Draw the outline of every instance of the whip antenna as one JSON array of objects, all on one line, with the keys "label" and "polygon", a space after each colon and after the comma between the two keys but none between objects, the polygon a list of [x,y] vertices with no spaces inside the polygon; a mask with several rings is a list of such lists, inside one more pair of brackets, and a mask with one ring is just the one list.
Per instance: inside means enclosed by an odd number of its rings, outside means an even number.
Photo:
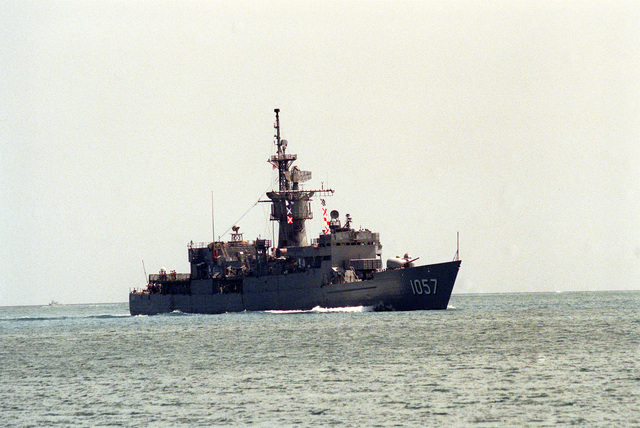
[{"label": "whip antenna", "polygon": [[211,202],[212,206],[211,211],[212,231],[212,235],[213,239],[212,242],[215,242],[215,233],[214,214],[214,207],[213,190],[211,193]]},{"label": "whip antenna", "polygon": [[458,261],[460,260],[459,255],[459,232],[457,232],[457,249],[455,254],[454,257],[453,261]]}]

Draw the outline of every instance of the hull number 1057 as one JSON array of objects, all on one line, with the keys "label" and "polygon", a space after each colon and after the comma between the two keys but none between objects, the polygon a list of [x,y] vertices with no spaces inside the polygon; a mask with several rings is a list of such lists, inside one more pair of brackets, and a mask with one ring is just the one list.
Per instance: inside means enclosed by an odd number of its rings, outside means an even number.
[{"label": "hull number 1057", "polygon": [[412,291],[414,295],[423,295],[436,294],[437,286],[437,279],[417,279],[415,280],[410,280]]}]

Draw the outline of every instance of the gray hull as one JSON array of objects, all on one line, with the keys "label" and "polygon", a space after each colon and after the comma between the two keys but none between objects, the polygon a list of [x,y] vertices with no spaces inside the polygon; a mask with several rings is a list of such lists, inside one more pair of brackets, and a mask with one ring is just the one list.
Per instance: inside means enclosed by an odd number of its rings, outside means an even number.
[{"label": "gray hull", "polygon": [[[348,213],[343,226],[337,209],[329,212],[323,197],[333,195],[333,189],[304,189],[304,183],[311,179],[311,173],[293,165],[298,155],[286,152],[288,142],[280,138],[279,109],[275,109],[276,118],[275,153],[267,162],[278,171],[278,188],[265,193],[271,203],[271,220],[279,223],[277,247],[268,239],[245,240],[237,225],[233,226],[230,241],[188,244],[189,273],[168,272],[163,267],[158,274],[151,274],[144,290],[131,292],[129,298],[131,315],[148,315],[178,311],[186,313],[214,313],[275,310],[308,310],[318,307],[328,308],[362,306],[374,306],[381,309],[400,310],[446,309],[460,265],[458,254],[453,262],[414,267],[414,259],[408,254],[387,261],[387,269],[382,269],[382,245],[377,232],[361,228],[357,230],[351,227],[353,220]],[[313,217],[311,209],[312,197],[319,197],[325,224],[324,230],[310,244],[307,240],[305,222]]]},{"label": "gray hull", "polygon": [[460,265],[460,261],[383,271],[377,273],[373,279],[348,283],[323,285],[323,278],[313,269],[304,272],[256,277],[245,277],[242,281],[242,291],[223,294],[214,294],[213,280],[191,280],[189,294],[154,294],[146,292],[132,292],[129,297],[130,311],[132,315],[150,315],[177,311],[188,313],[214,314],[229,312],[277,310],[309,310],[315,307],[331,308],[361,306],[373,306],[379,309],[394,310],[446,309]]}]

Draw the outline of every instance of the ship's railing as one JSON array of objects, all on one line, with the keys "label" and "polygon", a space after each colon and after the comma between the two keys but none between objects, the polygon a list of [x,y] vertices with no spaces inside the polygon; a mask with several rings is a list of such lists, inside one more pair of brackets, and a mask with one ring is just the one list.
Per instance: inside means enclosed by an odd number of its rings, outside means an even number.
[{"label": "ship's railing", "polygon": [[158,282],[182,281],[188,281],[191,275],[187,273],[169,273],[165,274],[149,274],[149,283]]},{"label": "ship's railing", "polygon": [[208,248],[211,243],[203,242],[193,243],[195,242],[190,242],[188,245],[188,249],[199,248]]},{"label": "ship's railing", "polygon": [[289,160],[290,161],[294,161],[298,158],[296,154],[275,154],[277,155],[273,155],[270,157],[270,161],[274,162],[281,161],[285,161]]}]

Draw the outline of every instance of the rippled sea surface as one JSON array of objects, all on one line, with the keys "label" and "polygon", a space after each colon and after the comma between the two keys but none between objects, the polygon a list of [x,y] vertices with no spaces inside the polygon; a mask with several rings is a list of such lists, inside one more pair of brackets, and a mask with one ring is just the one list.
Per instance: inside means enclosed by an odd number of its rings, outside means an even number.
[{"label": "rippled sea surface", "polygon": [[250,312],[220,315],[189,315],[176,313],[149,317],[129,317],[127,304],[0,308],[0,425],[14,426],[150,426],[407,426],[428,425],[451,426],[548,426],[555,425],[640,426],[640,292],[578,293],[453,296],[447,311],[390,312],[377,313],[355,308],[337,312],[315,311],[296,313]]}]

